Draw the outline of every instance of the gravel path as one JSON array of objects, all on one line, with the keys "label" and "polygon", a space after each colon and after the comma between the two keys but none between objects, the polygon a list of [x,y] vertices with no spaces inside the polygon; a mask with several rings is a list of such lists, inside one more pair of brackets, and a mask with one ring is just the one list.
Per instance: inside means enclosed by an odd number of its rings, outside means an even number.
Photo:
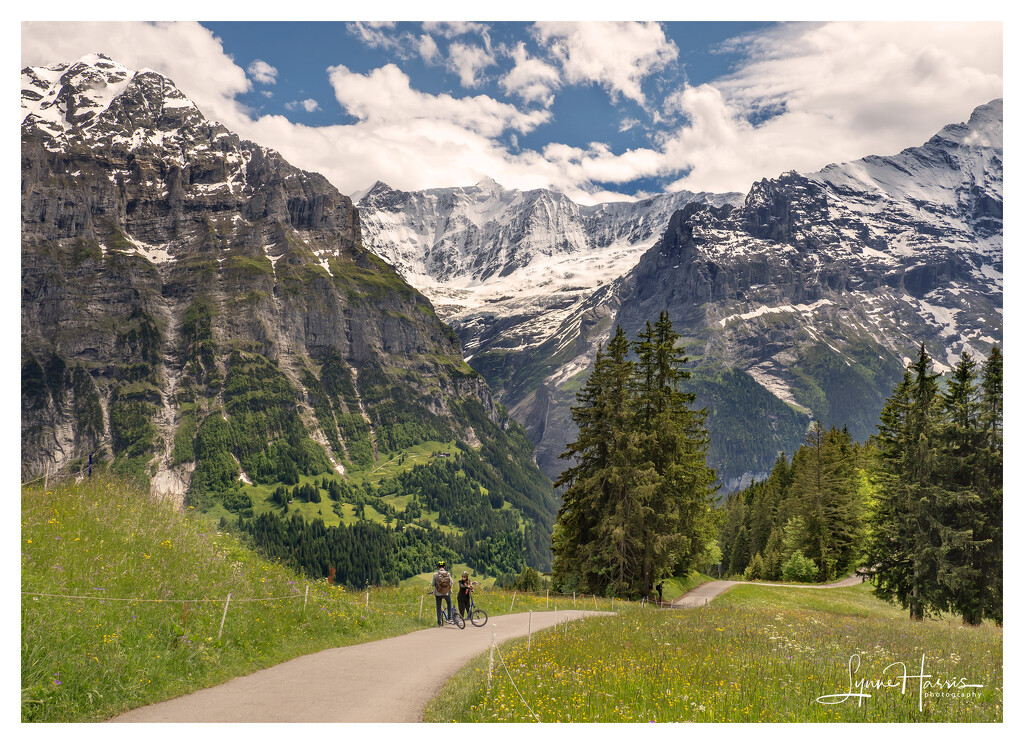
[{"label": "gravel path", "polygon": [[797,584],[781,584],[762,582],[751,582],[720,580],[708,582],[693,589],[674,601],[672,605],[676,607],[692,607],[704,605],[737,584],[754,584],[760,586],[776,586],[784,588],[832,588],[850,586],[862,583],[861,577],[852,574],[850,577],[828,584],[801,585]]},{"label": "gravel path", "polygon": [[[448,625],[357,645],[335,648],[300,657],[231,681],[175,699],[132,710],[115,718],[111,722],[419,722],[426,704],[437,694],[443,683],[475,656],[488,649],[493,641],[500,643],[553,625],[564,620],[612,613],[589,611],[565,610],[553,612],[522,613],[492,617],[482,629],[468,624],[464,631]],[[713,581],[700,586],[671,603],[675,607],[694,607],[706,604],[738,583],[795,588],[828,588],[860,584],[861,578],[855,576],[827,585],[766,584],[761,582]]]},{"label": "gravel path", "polygon": [[438,692],[443,683],[475,656],[489,649],[493,637],[498,643],[527,634],[529,627],[536,631],[567,619],[610,613],[564,610],[531,613],[493,616],[483,628],[467,625],[464,631],[450,625],[423,630],[363,644],[330,649],[305,656],[176,699],[136,709],[114,718],[115,722],[420,722],[426,705]]}]

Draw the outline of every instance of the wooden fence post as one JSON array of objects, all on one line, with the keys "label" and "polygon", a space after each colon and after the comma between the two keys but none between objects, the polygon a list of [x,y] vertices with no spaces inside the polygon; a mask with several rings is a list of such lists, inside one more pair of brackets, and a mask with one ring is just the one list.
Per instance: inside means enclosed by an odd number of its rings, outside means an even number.
[{"label": "wooden fence post", "polygon": [[492,644],[490,650],[489,663],[488,667],[487,688],[488,694],[490,693],[493,667],[493,660],[495,641],[496,637],[494,632],[492,632]]},{"label": "wooden fence post", "polygon": [[226,600],[218,634],[218,640],[220,640],[222,635],[224,624],[230,601],[231,593],[229,593]]}]

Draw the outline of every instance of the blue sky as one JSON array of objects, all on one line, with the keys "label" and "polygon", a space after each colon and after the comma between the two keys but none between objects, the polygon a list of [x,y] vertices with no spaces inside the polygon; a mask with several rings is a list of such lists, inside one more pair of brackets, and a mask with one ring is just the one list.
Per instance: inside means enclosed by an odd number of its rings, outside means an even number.
[{"label": "blue sky", "polygon": [[635,198],[662,191],[746,191],[754,180],[790,170],[807,171],[872,154],[890,154],[920,144],[946,124],[966,120],[976,106],[1003,95],[1002,24],[972,22],[658,22],[654,21],[514,22],[280,22],[274,21],[53,23],[22,23],[22,66],[66,62],[99,51],[136,70],[146,66],[168,75],[206,114],[246,137],[277,150],[299,167],[324,173],[344,194],[358,193],[378,179],[403,189],[469,185],[488,176],[511,188],[557,188],[582,203]]},{"label": "blue sky", "polygon": [[[500,51],[521,45],[530,58],[543,58],[544,50],[528,22],[480,23],[459,34],[457,28],[426,28],[420,23],[397,23],[392,27],[376,28],[367,24],[308,22],[282,23],[252,22],[203,23],[221,39],[225,52],[239,62],[260,59],[274,70],[237,99],[259,115],[276,114],[306,125],[356,124],[357,119],[338,104],[323,70],[342,63],[350,71],[366,75],[388,63],[398,63],[413,88],[433,94],[465,95],[467,91],[502,101],[510,98],[500,82],[515,64]],[[591,82],[561,87],[546,107],[551,117],[530,132],[505,132],[500,139],[510,150],[541,149],[551,141],[584,148],[591,142],[606,142],[615,152],[644,147],[649,143],[653,125],[648,107],[622,93],[615,95],[611,85]],[[726,75],[741,55],[724,44],[739,35],[767,27],[768,22],[697,22],[660,25],[667,49],[674,44],[677,55],[656,68],[657,73],[637,81],[645,101],[654,104],[684,85],[698,85]],[[482,49],[484,61],[492,60],[468,81],[458,68],[442,60],[459,43],[466,49]],[[656,178],[639,178],[631,182],[601,184],[611,189],[660,191],[663,184]],[[438,47],[437,56],[425,60],[416,43],[428,34]],[[534,109],[542,108],[542,101],[530,100]]]}]

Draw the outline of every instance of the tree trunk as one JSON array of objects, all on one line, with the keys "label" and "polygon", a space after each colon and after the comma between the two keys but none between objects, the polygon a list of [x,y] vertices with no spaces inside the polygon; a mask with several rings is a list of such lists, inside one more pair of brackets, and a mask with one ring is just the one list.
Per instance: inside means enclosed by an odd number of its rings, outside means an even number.
[{"label": "tree trunk", "polygon": [[914,572],[914,584],[911,592],[911,596],[909,606],[911,619],[917,621],[922,621],[924,616],[923,609],[923,604],[918,595],[917,576],[919,571],[915,565]]},{"label": "tree trunk", "polygon": [[962,615],[963,624],[969,626],[980,626],[982,622],[982,614],[980,609],[974,609]]}]

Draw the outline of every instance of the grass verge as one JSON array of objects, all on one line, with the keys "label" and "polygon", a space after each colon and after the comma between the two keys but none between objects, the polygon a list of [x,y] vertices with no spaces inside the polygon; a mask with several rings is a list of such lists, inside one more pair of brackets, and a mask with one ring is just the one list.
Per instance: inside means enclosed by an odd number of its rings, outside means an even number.
[{"label": "grass verge", "polygon": [[[528,654],[525,639],[504,643],[488,691],[486,655],[477,658],[455,676],[427,708],[427,721],[530,722],[601,722],[691,721],[704,722],[969,722],[1002,720],[1002,628],[987,623],[979,628],[963,627],[958,620],[910,621],[905,612],[875,599],[866,585],[834,589],[787,589],[739,585],[708,606],[689,610],[659,610],[620,605],[619,616],[581,620],[535,634]],[[918,679],[923,656],[927,680]],[[864,698],[845,695],[849,692],[871,696]],[[902,673],[909,675],[904,690]]]},{"label": "grass verge", "polygon": [[[190,510],[184,515],[168,504],[157,503],[120,482],[95,477],[81,484],[22,489],[21,717],[23,722],[102,721],[132,708],[169,699],[312,652],[396,635],[434,625],[433,604],[420,587],[384,588],[352,591],[308,579],[285,566],[267,561],[230,534],[217,532],[206,518]],[[545,597],[483,589],[476,602],[492,616],[545,607]]]}]

